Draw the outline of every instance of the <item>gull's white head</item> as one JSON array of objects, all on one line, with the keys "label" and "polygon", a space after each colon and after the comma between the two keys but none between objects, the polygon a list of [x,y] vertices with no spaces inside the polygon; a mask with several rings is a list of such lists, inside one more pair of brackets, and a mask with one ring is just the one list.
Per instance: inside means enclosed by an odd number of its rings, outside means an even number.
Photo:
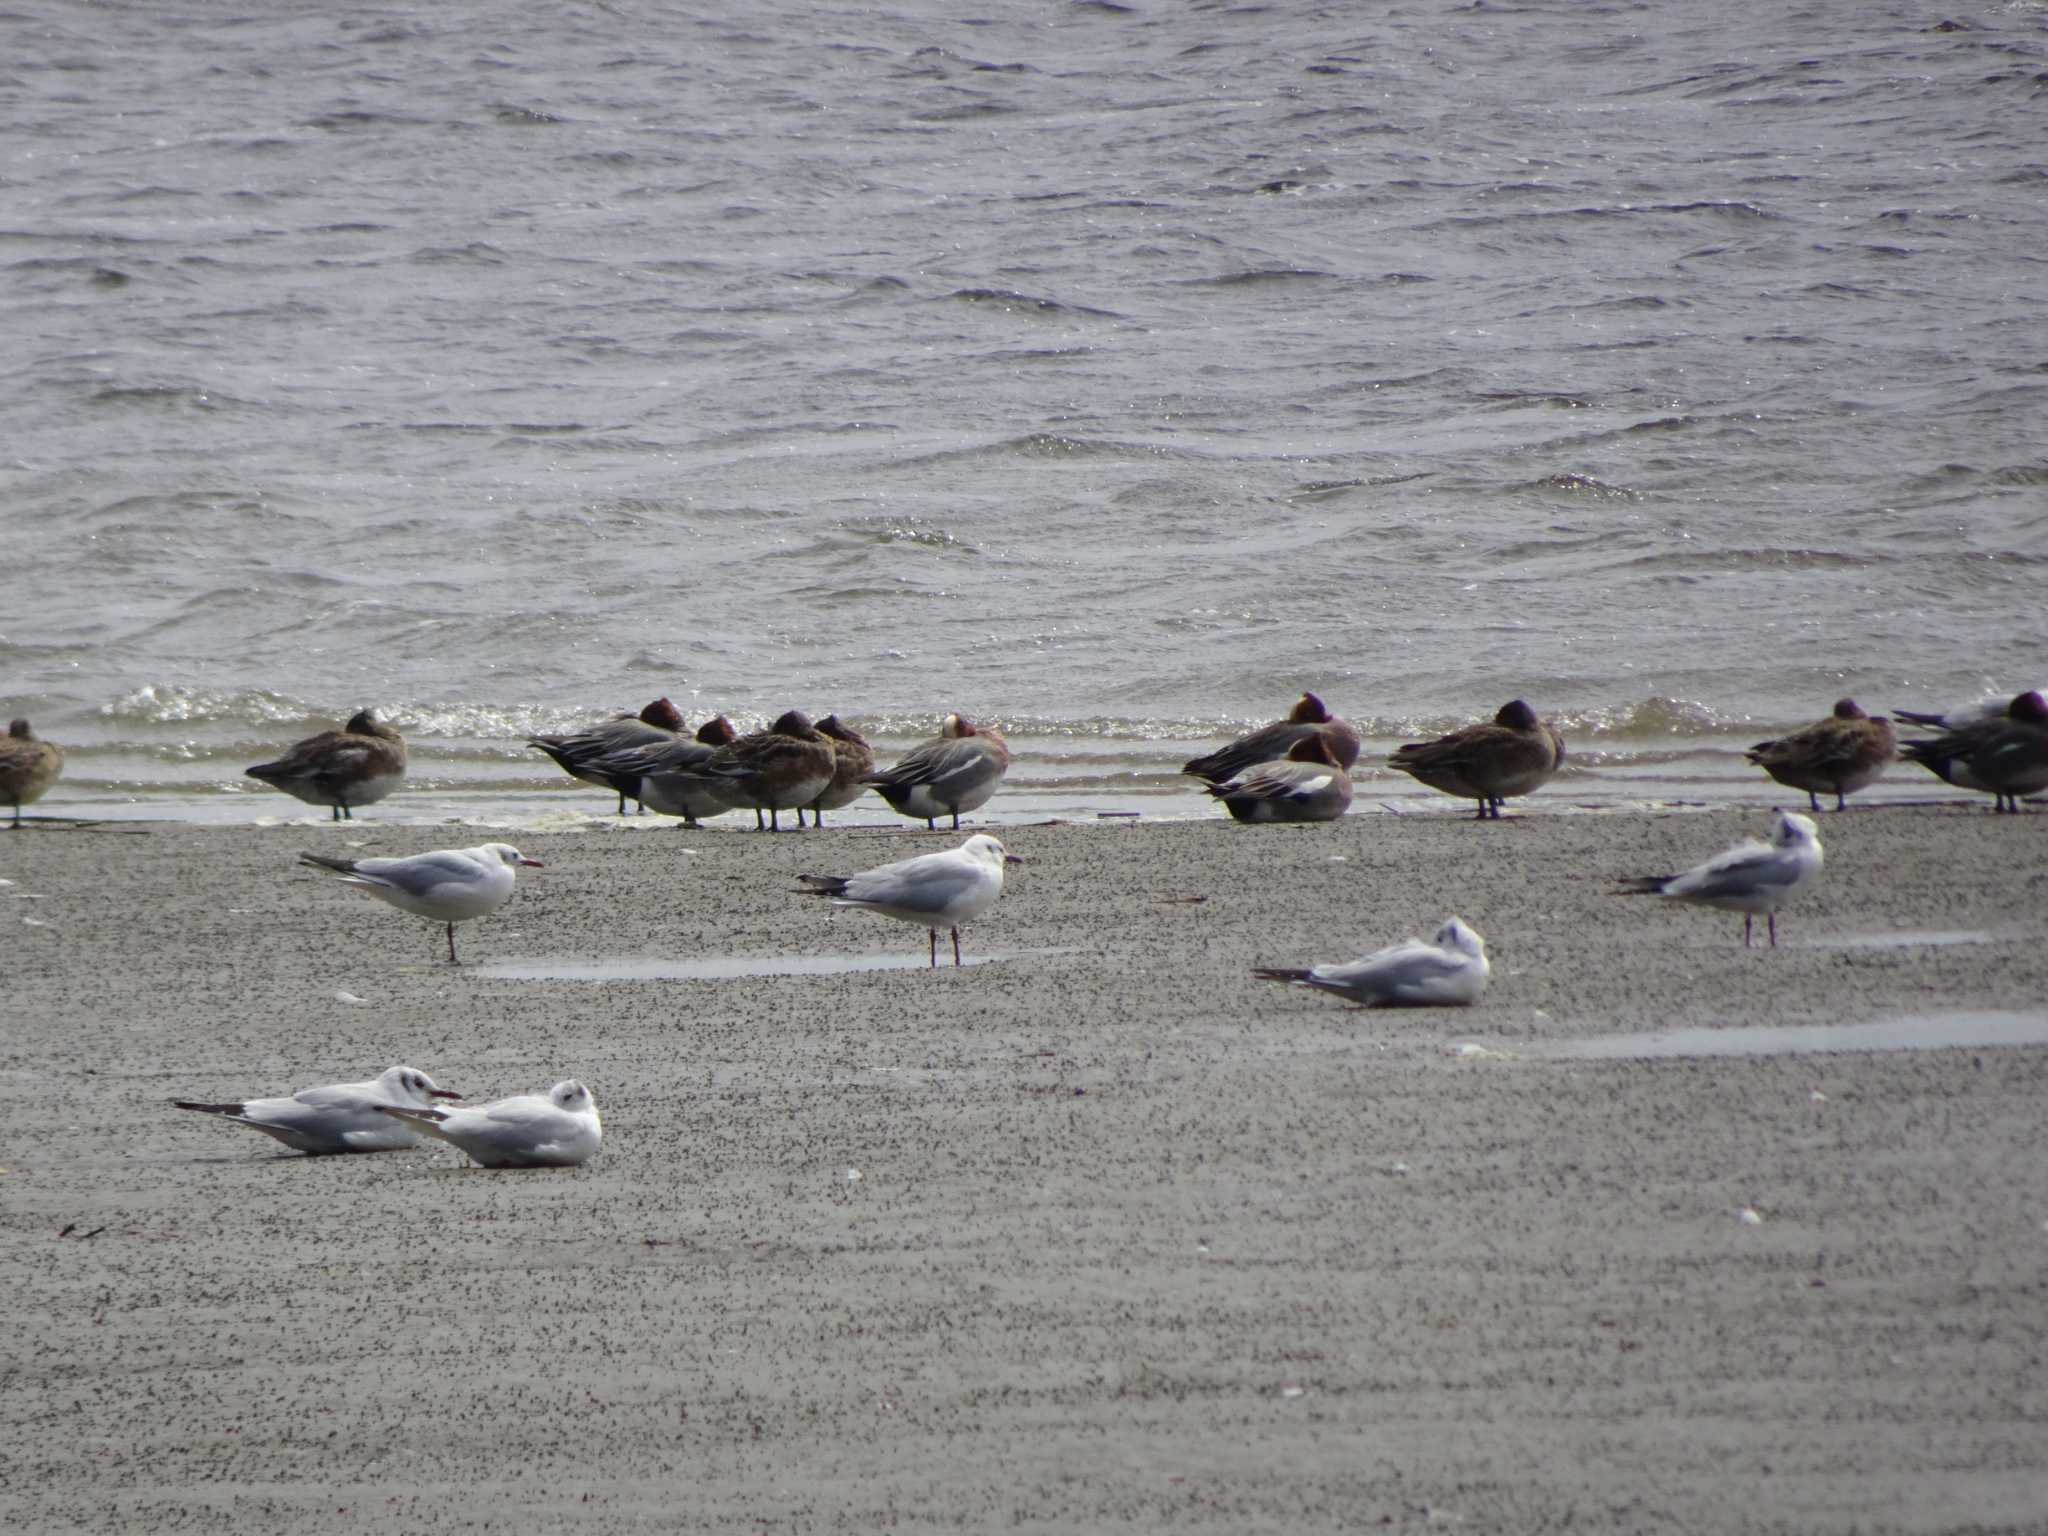
[{"label": "gull's white head", "polygon": [[569,1113],[595,1112],[594,1099],[587,1088],[577,1080],[571,1079],[562,1081],[550,1089],[547,1096],[556,1108]]},{"label": "gull's white head", "polygon": [[1772,839],[1775,846],[1782,848],[1791,848],[1803,845],[1819,846],[1818,829],[1816,823],[1807,816],[1780,810]]},{"label": "gull's white head", "polygon": [[484,844],[483,852],[494,856],[505,865],[510,866],[544,867],[541,862],[524,856],[514,847],[501,843]]},{"label": "gull's white head", "polygon": [[1475,958],[1484,958],[1484,941],[1479,934],[1460,919],[1454,916],[1446,920],[1434,936],[1434,943],[1440,948],[1456,950]]},{"label": "gull's white head", "polygon": [[976,834],[963,843],[962,850],[979,860],[1000,868],[1006,864],[1016,864],[1024,862],[1021,857],[1007,852],[1003,844],[994,836],[986,834]]},{"label": "gull's white head", "polygon": [[401,1106],[428,1107],[434,1098],[458,1100],[463,1096],[455,1092],[439,1089],[426,1073],[408,1066],[398,1065],[387,1069],[378,1079],[380,1087],[393,1102]]}]

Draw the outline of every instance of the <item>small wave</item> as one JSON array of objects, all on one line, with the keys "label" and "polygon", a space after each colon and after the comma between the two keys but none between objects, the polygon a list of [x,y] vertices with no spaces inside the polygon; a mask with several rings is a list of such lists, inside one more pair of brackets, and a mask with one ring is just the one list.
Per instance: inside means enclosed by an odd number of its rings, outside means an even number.
[{"label": "small wave", "polygon": [[1679,736],[1700,737],[1722,734],[1739,725],[1748,730],[1748,724],[1719,715],[1705,703],[1654,696],[1636,703],[1576,712],[1559,710],[1549,717],[1568,738],[1576,731],[1596,736],[1643,737]]},{"label": "small wave", "polygon": [[1633,501],[1641,499],[1641,494],[1629,487],[1609,484],[1593,477],[1576,473],[1561,473],[1507,487],[1511,493],[1528,493]]},{"label": "small wave", "polygon": [[118,724],[161,725],[173,724],[308,725],[325,718],[312,711],[303,699],[261,690],[199,688],[165,684],[147,684],[102,705],[98,711],[99,717]]},{"label": "small wave", "polygon": [[487,242],[473,241],[464,245],[448,247],[423,247],[413,251],[411,259],[424,265],[504,265],[508,259],[505,251]]},{"label": "small wave", "polygon": [[1181,285],[1192,287],[1233,287],[1275,285],[1302,282],[1339,281],[1339,275],[1328,271],[1300,268],[1263,268],[1252,270],[1183,280]]},{"label": "small wave", "polygon": [[844,519],[836,525],[858,541],[877,545],[908,544],[926,548],[974,554],[981,553],[973,545],[942,529],[881,516]]},{"label": "small wave", "polygon": [[354,131],[392,126],[422,127],[431,125],[432,119],[410,115],[351,110],[325,114],[306,120],[305,126],[330,131]]},{"label": "small wave", "polygon": [[944,296],[944,300],[971,304],[992,306],[1008,312],[1018,312],[1036,315],[1076,314],[1094,318],[1121,319],[1120,315],[1105,309],[1007,290],[984,288],[957,289]]}]

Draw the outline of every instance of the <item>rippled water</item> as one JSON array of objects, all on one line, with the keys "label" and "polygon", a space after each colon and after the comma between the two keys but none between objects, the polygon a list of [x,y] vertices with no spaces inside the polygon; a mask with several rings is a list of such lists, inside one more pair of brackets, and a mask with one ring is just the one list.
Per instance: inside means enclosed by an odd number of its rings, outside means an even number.
[{"label": "rippled water", "polygon": [[[1193,804],[1172,770],[1198,743],[1277,713],[1310,685],[1387,745],[1526,697],[1564,722],[1582,770],[1549,797],[1765,793],[1738,748],[1853,693],[1871,707],[1935,708],[2048,678],[2043,217],[2048,24],[2039,5],[1940,15],[1898,4],[1356,7],[1095,4],[871,10],[768,1],[735,20],[573,5],[269,6],[264,15],[34,3],[0,17],[0,289],[14,385],[1,399],[0,698],[75,751],[60,797],[228,817],[303,808],[225,793],[278,744],[374,702],[413,737],[419,796],[553,795],[557,777],[518,737],[668,694],[695,714],[835,710],[899,745],[954,706],[1004,722],[1021,752],[1009,804]],[[1362,805],[1413,793],[1392,779],[1361,788]],[[1884,793],[1927,792],[1897,768]]]}]

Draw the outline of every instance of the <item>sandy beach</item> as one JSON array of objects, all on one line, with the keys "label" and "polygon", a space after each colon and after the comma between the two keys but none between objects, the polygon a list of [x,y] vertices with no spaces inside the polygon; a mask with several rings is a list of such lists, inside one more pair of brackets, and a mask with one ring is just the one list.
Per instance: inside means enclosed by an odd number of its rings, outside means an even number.
[{"label": "sandy beach", "polygon": [[[478,1530],[1312,1530],[1945,1532],[2048,1530],[2048,1043],[2048,1005],[2048,815],[1994,816],[1982,800],[1822,815],[1826,872],[1781,915],[1779,948],[1743,948],[1740,917],[1610,892],[1623,876],[1677,870],[1769,825],[1768,804],[1695,814],[1562,814],[1538,800],[1508,822],[1367,814],[1312,828],[1133,822],[1002,828],[1026,863],[965,945],[973,966],[925,970],[923,932],[795,894],[797,871],[849,872],[958,840],[874,823],[778,838],[734,830],[501,834],[469,827],[113,825],[0,834],[6,940],[0,1274],[15,1315],[0,1352],[0,1525],[12,1532]],[[449,1149],[304,1159],[247,1130],[168,1107],[364,1077],[400,1060],[479,1100],[581,1077],[603,1109],[605,1150],[582,1170],[489,1173]],[[543,861],[502,914],[465,927],[458,969],[430,926],[293,867],[296,851],[406,853],[506,838]],[[1250,966],[1352,958],[1455,914],[1487,937],[1495,975],[1473,1009],[1372,1011],[1250,977]],[[1887,1023],[1910,1050],[1788,1052],[1781,1045]],[[836,956],[895,968],[756,975]]]}]

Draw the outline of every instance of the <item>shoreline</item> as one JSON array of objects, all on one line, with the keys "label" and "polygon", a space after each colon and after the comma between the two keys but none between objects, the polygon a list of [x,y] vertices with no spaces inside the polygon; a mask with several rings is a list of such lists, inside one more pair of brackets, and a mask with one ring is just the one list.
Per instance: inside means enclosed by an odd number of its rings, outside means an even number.
[{"label": "shoreline", "polygon": [[[262,827],[135,823],[0,836],[12,1026],[0,1047],[0,1090],[17,1134],[0,1162],[1,1275],[15,1297],[0,1522],[27,1533],[242,1523],[342,1532],[368,1517],[735,1531],[787,1525],[1274,1530],[1459,1522],[1473,1529],[1928,1531],[2037,1522],[2048,1507],[2048,1397],[2038,1377],[2048,1173],[2037,1150],[2048,1046],[1617,1058],[1550,1053],[1632,1035],[2042,1014],[2048,991],[2048,823],[1967,801],[1818,817],[1828,866],[1780,915],[1780,948],[1742,948],[1739,916],[1608,892],[1621,876],[1682,867],[1766,827],[1766,808],[1553,815],[1538,797],[1507,822],[1378,813],[1302,828],[1166,819],[994,827],[1028,861],[964,943],[974,966],[925,970],[922,931],[796,896],[799,869],[854,870],[959,840],[906,822],[767,837],[533,830],[513,903],[462,931],[464,968],[437,965],[432,927],[290,866],[301,842],[407,852],[459,842],[448,829],[363,820]],[[486,1173],[449,1148],[311,1160],[165,1101],[253,1096],[361,1076],[402,1059],[477,1100],[581,1077],[605,1115],[606,1147],[582,1170]],[[1250,966],[1352,958],[1456,914],[1487,937],[1493,985],[1473,1009],[1370,1010],[1249,977]],[[491,968],[581,961],[738,964],[721,979],[514,979]],[[919,962],[812,974],[748,973],[747,962],[796,957]]]}]

